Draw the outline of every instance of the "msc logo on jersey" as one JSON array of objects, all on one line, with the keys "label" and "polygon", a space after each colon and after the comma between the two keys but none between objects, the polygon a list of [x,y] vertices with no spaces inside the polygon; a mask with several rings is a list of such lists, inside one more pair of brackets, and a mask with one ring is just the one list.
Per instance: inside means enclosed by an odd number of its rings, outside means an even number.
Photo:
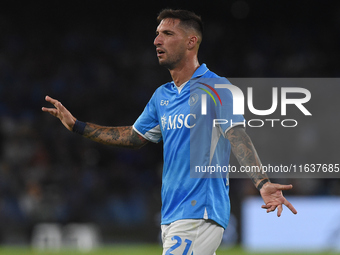
[{"label": "msc logo on jersey", "polygon": [[192,128],[196,125],[196,123],[192,123],[196,118],[196,114],[189,113],[191,114],[183,115],[185,114],[177,114],[173,116],[172,115],[166,116],[165,117],[165,113],[161,118],[162,131],[163,130],[169,130],[180,129],[184,127],[191,129]]}]

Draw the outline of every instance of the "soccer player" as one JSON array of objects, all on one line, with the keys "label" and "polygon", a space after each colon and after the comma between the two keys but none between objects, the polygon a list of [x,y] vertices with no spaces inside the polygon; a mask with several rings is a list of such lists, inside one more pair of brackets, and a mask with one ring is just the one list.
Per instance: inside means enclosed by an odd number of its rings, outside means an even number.
[{"label": "soccer player", "polygon": [[[158,15],[158,25],[154,42],[159,63],[168,69],[173,81],[160,86],[153,95],[141,115],[132,126],[116,127],[108,127],[79,121],[58,101],[46,95],[46,100],[56,107],[41,109],[58,118],[68,130],[78,133],[94,141],[109,145],[134,148],[140,148],[150,141],[156,143],[163,140],[164,156],[164,166],[162,180],[162,225],[163,255],[191,255],[213,255],[220,244],[224,230],[227,226],[230,214],[229,189],[227,178],[208,178],[204,175],[199,178],[190,178],[194,165],[205,167],[214,165],[228,166],[231,150],[234,154],[241,166],[260,166],[261,162],[252,143],[243,126],[243,116],[232,114],[232,96],[229,90],[223,89],[217,93],[221,106],[216,108],[211,98],[207,99],[203,94],[215,92],[210,80],[221,79],[225,83],[229,83],[227,79],[220,77],[208,69],[205,64],[200,64],[197,57],[199,47],[202,40],[202,25],[201,18],[194,13],[184,10],[165,9]],[[249,174],[255,186],[259,190],[265,204],[262,206],[268,213],[277,210],[277,216],[281,215],[283,205],[287,206],[293,213],[297,213],[294,207],[283,197],[282,190],[292,189],[292,185],[284,185],[271,183],[267,175],[260,172],[254,172]],[[213,118],[231,120],[224,124],[211,125]],[[208,111],[205,115],[200,111],[204,108],[203,101]]]}]

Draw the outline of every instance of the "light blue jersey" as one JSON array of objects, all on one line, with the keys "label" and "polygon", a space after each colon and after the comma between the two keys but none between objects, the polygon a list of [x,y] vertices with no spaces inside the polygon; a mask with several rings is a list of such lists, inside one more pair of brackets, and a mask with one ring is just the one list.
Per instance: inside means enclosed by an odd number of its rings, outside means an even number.
[{"label": "light blue jersey", "polygon": [[[195,72],[191,79],[178,89],[172,81],[159,87],[155,92],[142,113],[133,126],[134,130],[146,139],[156,143],[163,140],[164,146],[164,162],[162,182],[162,224],[168,224],[181,219],[212,219],[226,229],[229,220],[230,208],[228,179],[225,171],[220,171],[229,165],[230,149],[230,143],[225,137],[226,132],[233,126],[245,123],[242,115],[233,115],[232,103],[233,101],[231,92],[227,89],[214,88],[214,84],[229,84],[228,80],[218,76],[207,68],[203,63]],[[208,173],[208,169],[214,169],[214,174]]]}]

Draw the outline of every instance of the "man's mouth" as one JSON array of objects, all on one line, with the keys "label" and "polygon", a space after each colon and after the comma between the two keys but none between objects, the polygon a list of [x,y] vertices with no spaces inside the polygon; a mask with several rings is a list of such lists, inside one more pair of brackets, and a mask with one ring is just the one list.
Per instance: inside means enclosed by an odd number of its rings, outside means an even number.
[{"label": "man's mouth", "polygon": [[156,49],[157,55],[158,57],[164,55],[165,53],[165,51],[161,49]]}]

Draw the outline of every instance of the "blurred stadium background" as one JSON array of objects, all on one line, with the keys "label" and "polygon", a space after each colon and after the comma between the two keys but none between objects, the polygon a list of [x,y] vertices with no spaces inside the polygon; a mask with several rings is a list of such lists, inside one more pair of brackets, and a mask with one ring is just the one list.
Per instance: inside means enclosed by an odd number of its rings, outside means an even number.
[{"label": "blurred stadium background", "polygon": [[[129,243],[145,243],[158,245],[159,239],[160,181],[162,163],[162,144],[150,144],[137,151],[111,148],[91,142],[67,131],[56,119],[41,111],[41,107],[47,105],[44,100],[46,94],[58,99],[79,119],[104,125],[131,125],[139,115],[156,88],[170,79],[168,71],[158,65],[153,43],[155,34],[157,13],[165,7],[190,9],[201,15],[205,24],[205,33],[199,56],[200,61],[218,74],[228,77],[334,77],[340,76],[340,2],[334,1],[233,0],[229,1],[134,1],[73,1],[10,1],[1,3],[0,14],[0,246],[30,246],[39,237],[37,228],[50,224],[49,232],[63,240],[70,226],[84,226],[99,244],[109,245]],[[295,129],[286,130],[278,128],[248,129],[263,163],[283,164],[298,163],[338,163],[338,113],[340,85],[326,89],[321,85],[313,88],[311,102],[307,103],[314,116]],[[328,246],[323,243],[322,249],[331,250],[340,242],[340,225],[337,219],[322,229],[330,209],[336,215],[339,211],[340,179],[280,179],[281,183],[293,183],[295,189],[284,194],[292,198],[306,198],[310,205],[296,204],[297,211],[310,208],[300,219],[304,221],[300,228],[301,240],[305,240],[304,235],[314,231],[328,240]],[[233,220],[227,232],[223,247],[244,246],[245,236],[251,232],[246,228],[244,214],[265,213],[244,207],[250,196],[259,196],[248,179],[230,179]],[[318,206],[316,197],[327,200],[332,197],[331,208]],[[282,240],[285,236],[273,236],[269,241],[275,251],[275,240]],[[319,209],[317,218],[306,217],[316,212],[310,203]],[[289,212],[285,210],[280,222],[287,220]],[[261,219],[262,228],[268,226],[265,218]],[[317,228],[312,225],[319,221],[321,225]],[[243,254],[240,249],[234,254]],[[110,254],[124,254],[114,251]],[[324,162],[314,162],[317,158]]]}]

